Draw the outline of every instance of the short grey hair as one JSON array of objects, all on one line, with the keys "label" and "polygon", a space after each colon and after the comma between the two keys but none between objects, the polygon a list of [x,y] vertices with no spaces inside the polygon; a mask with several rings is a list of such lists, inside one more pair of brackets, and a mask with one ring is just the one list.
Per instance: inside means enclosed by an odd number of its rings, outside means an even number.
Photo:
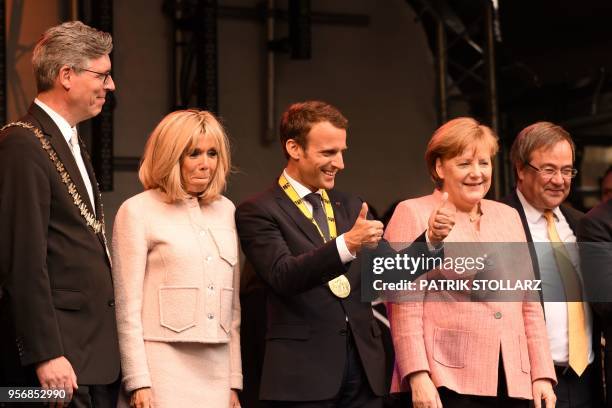
[{"label": "short grey hair", "polygon": [[572,163],[575,159],[575,145],[569,133],[560,126],[550,122],[541,121],[528,126],[521,131],[516,138],[511,149],[510,156],[514,167],[515,177],[518,169],[523,167],[530,162],[532,153],[540,148],[549,149],[556,145],[558,142],[566,141],[570,144],[572,152]]},{"label": "short grey hair", "polygon": [[38,92],[43,92],[52,88],[61,68],[66,64],[77,71],[86,68],[89,61],[111,53],[113,47],[111,34],[93,28],[79,21],[70,21],[50,28],[44,32],[40,39],[36,44],[33,51],[32,64]]}]

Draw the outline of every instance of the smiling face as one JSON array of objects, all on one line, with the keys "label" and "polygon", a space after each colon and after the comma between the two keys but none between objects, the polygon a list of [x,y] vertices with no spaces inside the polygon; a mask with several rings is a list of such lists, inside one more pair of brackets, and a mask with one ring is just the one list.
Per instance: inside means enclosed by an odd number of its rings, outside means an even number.
[{"label": "smiling face", "polygon": [[[90,71],[81,70],[76,70],[69,78],[68,98],[72,120],[76,123],[80,122],[98,115],[101,111],[106,99],[106,94],[115,90],[115,85],[111,75],[104,81],[105,74],[110,72],[111,68],[111,63],[108,54],[96,59],[90,60],[85,68]],[[98,73],[89,72],[94,71]]]},{"label": "smiling face", "polygon": [[314,124],[306,138],[306,145],[305,149],[292,139],[287,140],[286,148],[290,158],[288,163],[287,170],[292,177],[314,192],[320,189],[333,189],[337,172],[344,168],[343,153],[346,149],[346,130],[335,127],[329,122],[325,121]]},{"label": "smiling face", "polygon": [[573,164],[572,148],[568,142],[564,140],[557,143],[550,148],[544,147],[534,150],[531,154],[529,163],[533,166],[540,169],[550,167],[557,170],[556,174],[551,177],[544,176],[536,170],[527,165],[517,170],[518,180],[517,184],[518,188],[530,204],[535,208],[541,211],[548,209],[553,209],[557,207],[565,200],[569,193],[571,185],[571,178],[563,178],[558,170],[572,168]]},{"label": "smiling face", "polygon": [[209,135],[200,136],[193,150],[187,153],[181,160],[181,177],[184,188],[189,194],[196,196],[205,191],[215,174],[218,162],[218,148],[214,139]]},{"label": "smiling face", "polygon": [[488,148],[476,145],[470,145],[460,155],[446,159],[437,159],[436,164],[436,171],[439,177],[442,181],[442,191],[449,193],[449,201],[453,203],[459,210],[468,211],[473,209],[486,194],[490,188],[492,173],[491,153]]}]

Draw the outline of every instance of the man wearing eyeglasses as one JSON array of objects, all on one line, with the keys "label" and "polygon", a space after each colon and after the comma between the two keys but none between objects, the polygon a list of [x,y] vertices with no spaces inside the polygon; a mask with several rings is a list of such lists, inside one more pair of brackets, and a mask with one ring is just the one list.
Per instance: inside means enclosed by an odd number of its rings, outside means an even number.
[{"label": "man wearing eyeglasses", "polygon": [[528,241],[536,244],[531,247],[532,260],[537,279],[542,279],[543,292],[542,296],[549,342],[558,380],[555,390],[558,408],[576,408],[601,406],[601,384],[599,351],[600,334],[593,322],[593,314],[585,300],[580,276],[579,259],[576,243],[576,234],[579,223],[584,214],[568,206],[562,204],[569,194],[572,179],[578,172],[573,167],[575,156],[575,147],[570,135],[561,127],[549,122],[538,122],[523,129],[514,141],[511,152],[516,178],[516,190],[502,201],[518,210]]},{"label": "man wearing eyeglasses", "polygon": [[17,122],[7,125],[0,134],[0,351],[0,386],[39,386],[64,392],[68,400],[56,404],[65,407],[72,398],[71,407],[115,407],[120,369],[110,262],[106,245],[101,197],[86,149],[78,135],[77,125],[101,112],[108,93],[116,89],[110,73],[111,63],[109,56],[113,46],[110,34],[96,30],[80,22],[67,22],[47,30],[34,47],[32,61],[38,92],[26,115]]}]

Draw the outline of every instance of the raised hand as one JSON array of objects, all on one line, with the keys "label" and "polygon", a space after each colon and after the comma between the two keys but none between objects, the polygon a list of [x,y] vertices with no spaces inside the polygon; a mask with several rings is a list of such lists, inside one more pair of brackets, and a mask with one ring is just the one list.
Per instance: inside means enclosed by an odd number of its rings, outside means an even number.
[{"label": "raised hand", "polygon": [[344,238],[348,249],[352,254],[356,254],[361,250],[363,246],[376,246],[380,240],[383,234],[383,224],[379,221],[367,219],[368,205],[364,202],[362,205],[360,212],[351,230],[345,233]]},{"label": "raised hand", "polygon": [[432,212],[429,218],[428,225],[427,236],[431,244],[436,245],[443,241],[450,233],[455,224],[455,216],[456,208],[450,203],[448,203],[448,194],[446,191],[442,196],[442,201],[438,207]]}]

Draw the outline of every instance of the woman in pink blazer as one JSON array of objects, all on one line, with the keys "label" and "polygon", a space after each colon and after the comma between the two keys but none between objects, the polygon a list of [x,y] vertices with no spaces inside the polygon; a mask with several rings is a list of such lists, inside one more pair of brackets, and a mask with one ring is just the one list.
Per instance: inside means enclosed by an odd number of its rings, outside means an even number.
[{"label": "woman in pink blazer", "polygon": [[[490,301],[472,302],[433,301],[424,294],[422,301],[388,303],[388,311],[396,359],[391,392],[411,391],[413,406],[418,407],[485,407],[499,405],[505,407],[527,407],[530,399],[536,399],[536,408],[545,399],[547,408],[554,407],[555,397],[552,387],[556,382],[541,306],[537,301],[494,302]],[[392,243],[411,242],[426,230],[429,244],[437,246],[443,242],[526,242],[518,213],[510,207],[484,198],[491,185],[492,161],[498,149],[497,138],[490,129],[469,118],[459,118],[450,121],[437,130],[430,141],[425,156],[429,171],[436,185],[433,195],[402,201],[397,207],[385,233],[385,238]],[[518,259],[515,270],[531,269],[529,260]]]},{"label": "woman in pink blazer", "polygon": [[240,407],[236,391],[242,387],[239,328],[240,322],[238,245],[234,217],[234,205],[222,195],[230,165],[230,155],[227,138],[221,126],[211,113],[195,110],[172,112],[164,118],[152,133],[146,145],[139,176],[145,190],[122,204],[116,217],[113,234],[113,272],[119,341],[124,389],[130,406],[138,408]]}]

